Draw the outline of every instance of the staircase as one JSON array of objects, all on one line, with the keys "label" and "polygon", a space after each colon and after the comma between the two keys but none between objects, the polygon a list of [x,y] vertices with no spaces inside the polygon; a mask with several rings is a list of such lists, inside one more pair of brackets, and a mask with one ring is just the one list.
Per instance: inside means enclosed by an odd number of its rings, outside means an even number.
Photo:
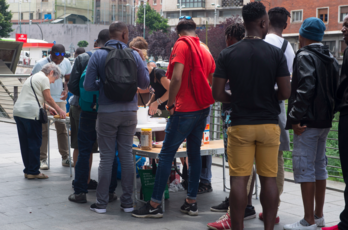
[{"label": "staircase", "polygon": [[18,86],[18,92],[17,96],[18,96],[22,88],[22,84],[24,83],[25,79],[20,81],[18,78],[9,78],[5,77],[1,78],[0,76],[0,117],[13,118],[13,110],[15,95],[14,90],[14,86]]}]

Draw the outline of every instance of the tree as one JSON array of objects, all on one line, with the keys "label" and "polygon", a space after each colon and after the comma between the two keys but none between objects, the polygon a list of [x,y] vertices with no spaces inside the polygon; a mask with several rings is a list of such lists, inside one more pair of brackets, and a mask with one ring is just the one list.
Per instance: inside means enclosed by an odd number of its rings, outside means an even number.
[{"label": "tree", "polygon": [[[131,42],[134,38],[139,36],[142,37],[143,37],[143,25],[141,25],[137,24],[136,26],[132,25],[128,25],[127,28],[128,26],[129,36],[129,42]],[[149,29],[150,28],[146,27],[145,32],[145,39],[148,40],[149,36]]]},{"label": "tree", "polygon": [[81,41],[79,41],[77,45],[80,47],[87,47],[89,43],[87,41],[83,40]]},{"label": "tree", "polygon": [[[221,51],[225,48],[226,48],[225,37],[225,29],[231,24],[237,23],[241,23],[242,21],[241,17],[239,16],[233,16],[235,17],[227,18],[226,21],[216,25],[216,27],[211,26],[208,28],[198,31],[197,32],[198,35],[201,41],[207,44],[214,59],[217,60]],[[207,34],[208,40],[207,42],[206,35],[206,29],[208,29]]]},{"label": "tree", "polygon": [[[146,12],[145,21],[146,27],[148,27],[152,33],[152,31],[157,31],[161,30],[166,33],[169,27],[168,22],[168,20],[162,17],[161,16],[159,13],[152,8],[151,8],[149,4],[146,4],[146,9],[145,7]],[[140,25],[143,25],[144,23],[144,7],[145,6],[141,5],[137,13],[137,18],[136,23]]]},{"label": "tree", "polygon": [[9,37],[11,32],[13,31],[12,27],[11,18],[12,20],[12,15],[11,11],[8,11],[9,5],[5,3],[7,2],[4,0],[0,0],[0,37]]}]

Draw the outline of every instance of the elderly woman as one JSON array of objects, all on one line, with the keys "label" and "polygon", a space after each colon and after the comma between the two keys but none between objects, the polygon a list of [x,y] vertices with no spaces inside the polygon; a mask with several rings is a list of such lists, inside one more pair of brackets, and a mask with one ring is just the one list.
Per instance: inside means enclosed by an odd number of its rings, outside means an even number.
[{"label": "elderly woman", "polygon": [[[42,124],[39,120],[39,106],[36,97],[42,106],[49,111],[52,115],[58,113],[62,119],[66,117],[65,112],[55,103],[50,94],[50,83],[54,83],[60,76],[60,71],[57,65],[53,63],[48,63],[43,67],[41,71],[27,79],[23,85],[22,90],[14,106],[13,113],[17,126],[22,158],[24,165],[24,176],[28,179],[46,179],[49,177],[39,172],[40,164],[40,148],[42,141]],[[50,106],[46,105],[45,100]]]}]

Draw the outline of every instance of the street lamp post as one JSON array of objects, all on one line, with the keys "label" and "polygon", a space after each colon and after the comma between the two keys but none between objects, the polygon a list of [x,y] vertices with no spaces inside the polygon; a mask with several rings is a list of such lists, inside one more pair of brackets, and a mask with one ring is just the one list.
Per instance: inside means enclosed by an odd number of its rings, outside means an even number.
[{"label": "street lamp post", "polygon": [[144,9],[144,23],[143,36],[144,40],[145,38],[145,33],[146,21],[145,23],[146,19],[146,16],[145,18],[146,14],[146,5],[145,0],[142,0]]},{"label": "street lamp post", "polygon": [[215,3],[211,3],[212,6],[215,6],[214,23],[214,27],[216,27],[217,15],[217,8],[221,7],[219,6],[221,5],[216,5]]},{"label": "street lamp post", "polygon": [[181,14],[182,8],[186,8],[184,7],[186,6],[181,4],[181,0],[180,1],[180,3],[176,5],[179,6],[180,12],[179,17],[181,17]]},{"label": "street lamp post", "polygon": [[21,6],[22,0],[19,0],[18,3],[18,10],[19,14],[18,17],[19,19],[20,33],[22,33],[21,26]]}]

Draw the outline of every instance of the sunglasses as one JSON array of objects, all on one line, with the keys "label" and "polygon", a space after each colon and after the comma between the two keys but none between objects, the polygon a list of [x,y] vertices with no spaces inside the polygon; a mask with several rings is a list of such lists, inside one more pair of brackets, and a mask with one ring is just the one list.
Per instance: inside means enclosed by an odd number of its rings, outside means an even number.
[{"label": "sunglasses", "polygon": [[180,18],[179,16],[179,21],[184,20],[192,20],[192,17],[190,16],[181,16]]},{"label": "sunglasses", "polygon": [[53,54],[56,54],[54,55],[58,57],[60,55],[64,57],[65,55],[65,53],[54,52],[56,53]]}]

